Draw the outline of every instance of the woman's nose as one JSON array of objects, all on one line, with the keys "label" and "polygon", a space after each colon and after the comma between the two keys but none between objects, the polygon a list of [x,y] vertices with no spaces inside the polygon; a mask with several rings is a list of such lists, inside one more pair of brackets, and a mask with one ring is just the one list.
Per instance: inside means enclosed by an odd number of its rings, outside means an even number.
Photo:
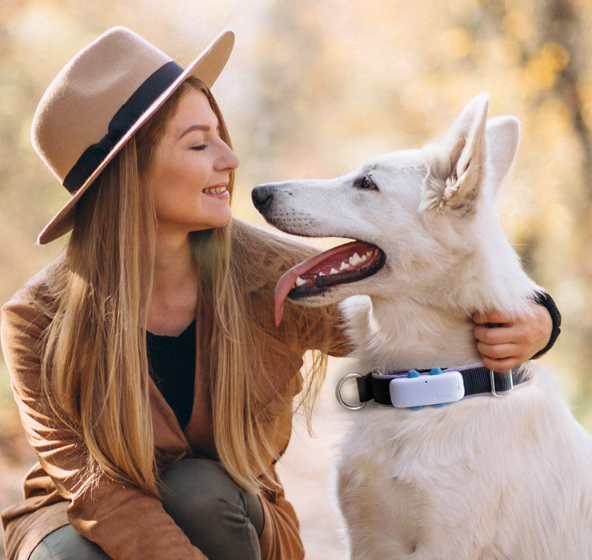
[{"label": "woman's nose", "polygon": [[221,152],[218,157],[216,162],[216,166],[217,170],[233,170],[238,167],[240,162],[238,158],[234,152],[226,143],[222,141]]}]

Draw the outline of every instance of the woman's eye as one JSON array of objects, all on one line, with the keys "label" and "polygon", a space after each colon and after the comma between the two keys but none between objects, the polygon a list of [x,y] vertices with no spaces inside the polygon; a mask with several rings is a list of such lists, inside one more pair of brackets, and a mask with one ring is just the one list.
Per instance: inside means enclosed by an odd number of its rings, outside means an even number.
[{"label": "woman's eye", "polygon": [[200,145],[194,146],[190,149],[197,151],[201,151],[204,150],[207,146],[207,144],[204,144]]},{"label": "woman's eye", "polygon": [[377,187],[370,176],[369,175],[365,175],[362,179],[359,184],[359,187],[365,189],[377,189]]}]

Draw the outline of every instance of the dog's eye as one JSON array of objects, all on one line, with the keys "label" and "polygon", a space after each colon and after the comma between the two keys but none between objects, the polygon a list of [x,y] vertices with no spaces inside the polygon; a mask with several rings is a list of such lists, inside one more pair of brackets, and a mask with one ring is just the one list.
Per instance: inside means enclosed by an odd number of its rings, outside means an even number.
[{"label": "dog's eye", "polygon": [[377,187],[370,175],[366,175],[358,181],[357,185],[359,188],[373,190],[377,189]]}]

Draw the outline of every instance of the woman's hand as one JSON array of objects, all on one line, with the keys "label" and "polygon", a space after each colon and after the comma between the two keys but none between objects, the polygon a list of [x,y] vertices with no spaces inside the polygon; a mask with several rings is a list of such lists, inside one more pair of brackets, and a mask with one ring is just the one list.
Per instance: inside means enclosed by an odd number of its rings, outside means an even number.
[{"label": "woman's hand", "polygon": [[491,311],[483,314],[475,313],[472,317],[476,324],[473,332],[478,342],[477,347],[482,359],[484,366],[494,371],[501,372],[511,369],[530,359],[547,345],[552,334],[553,324],[550,314],[545,307],[531,302],[528,314],[520,317],[515,317],[504,315],[497,311]]}]

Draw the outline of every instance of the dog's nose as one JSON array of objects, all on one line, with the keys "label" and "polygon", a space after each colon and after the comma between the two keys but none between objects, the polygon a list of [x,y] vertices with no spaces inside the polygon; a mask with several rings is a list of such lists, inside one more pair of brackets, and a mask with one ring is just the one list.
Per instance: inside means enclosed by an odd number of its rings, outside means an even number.
[{"label": "dog's nose", "polygon": [[252,200],[254,205],[260,212],[264,212],[270,205],[272,201],[273,197],[273,187],[269,186],[263,185],[254,188],[252,192]]}]

